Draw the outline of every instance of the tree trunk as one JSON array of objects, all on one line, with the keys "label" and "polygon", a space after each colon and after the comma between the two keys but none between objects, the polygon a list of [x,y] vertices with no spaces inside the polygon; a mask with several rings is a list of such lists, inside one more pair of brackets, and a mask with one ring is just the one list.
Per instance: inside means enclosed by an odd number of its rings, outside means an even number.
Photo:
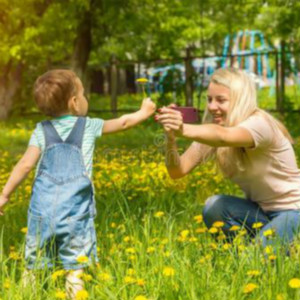
[{"label": "tree trunk", "polygon": [[193,68],[191,64],[191,61],[190,48],[188,48],[186,49],[185,68],[185,78],[186,76],[185,88],[186,106],[192,106],[193,104]]},{"label": "tree trunk", "polygon": [[126,79],[126,70],[123,68],[119,68],[118,71],[118,94],[121,95],[125,94],[127,92]]},{"label": "tree trunk", "polygon": [[280,78],[280,87],[281,101],[280,112],[283,112],[284,108],[285,94],[285,42],[283,39],[281,42],[281,66],[280,71],[281,69]]},{"label": "tree trunk", "polygon": [[0,120],[4,120],[8,118],[12,109],[13,105],[13,100],[16,93],[21,83],[22,69],[23,67],[21,63],[20,63],[15,67],[12,66],[12,62],[10,61],[5,67],[3,71],[2,75],[0,75]]},{"label": "tree trunk", "polygon": [[85,12],[81,21],[78,28],[78,33],[77,37],[75,41],[74,50],[71,61],[71,67],[74,71],[81,79],[84,85],[88,82],[86,69],[91,49],[92,46],[91,27],[92,8],[93,0],[90,0],[90,9]]},{"label": "tree trunk", "polygon": [[117,91],[118,79],[116,59],[114,55],[113,55],[111,59],[110,76],[110,84],[111,102],[111,109],[114,114],[115,115],[116,115],[117,109]]}]

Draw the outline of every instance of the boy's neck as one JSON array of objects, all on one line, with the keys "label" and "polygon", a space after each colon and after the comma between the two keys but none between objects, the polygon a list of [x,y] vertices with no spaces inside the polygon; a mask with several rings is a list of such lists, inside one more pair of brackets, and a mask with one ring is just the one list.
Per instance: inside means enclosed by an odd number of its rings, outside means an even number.
[{"label": "boy's neck", "polygon": [[74,117],[75,116],[70,114],[67,114],[63,115],[55,117],[55,119],[62,120],[60,119],[65,119]]}]

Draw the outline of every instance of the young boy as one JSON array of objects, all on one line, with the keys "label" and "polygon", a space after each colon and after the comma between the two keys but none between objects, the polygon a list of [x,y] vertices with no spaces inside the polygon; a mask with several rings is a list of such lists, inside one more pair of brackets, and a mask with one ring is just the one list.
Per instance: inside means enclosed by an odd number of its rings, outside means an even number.
[{"label": "young boy", "polygon": [[150,99],[144,99],[140,108],[137,112],[121,116],[120,118],[105,121],[101,119],[85,117],[88,110],[88,102],[84,95],[84,89],[80,80],[75,73],[69,70],[53,70],[44,74],[37,79],[34,86],[34,97],[37,105],[41,112],[54,119],[38,123],[33,133],[27,150],[13,170],[0,196],[0,215],[3,215],[3,209],[12,193],[34,167],[38,163],[28,214],[28,232],[26,238],[25,257],[28,269],[38,269],[52,266],[57,255],[65,270],[74,270],[68,273],[66,283],[70,298],[74,298],[79,290],[83,289],[83,282],[78,278],[86,264],[78,262],[78,257],[83,256],[88,257],[89,262],[97,260],[96,245],[96,236],[94,226],[95,208],[93,186],[91,181],[92,171],[92,163],[95,139],[103,134],[118,132],[132,127],[147,119],[155,112],[156,106]]}]

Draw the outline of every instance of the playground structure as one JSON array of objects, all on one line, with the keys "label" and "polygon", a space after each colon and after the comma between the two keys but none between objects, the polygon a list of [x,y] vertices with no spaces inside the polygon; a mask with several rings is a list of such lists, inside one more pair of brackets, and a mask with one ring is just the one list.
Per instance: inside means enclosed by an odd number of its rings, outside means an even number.
[{"label": "playground structure", "polygon": [[[205,88],[209,84],[210,77],[216,68],[223,67],[236,67],[244,70],[252,76],[259,88],[270,87],[270,94],[274,93],[276,82],[276,61],[275,52],[281,53],[280,45],[275,48],[270,47],[266,41],[262,32],[257,30],[244,30],[232,35],[228,34],[225,38],[223,47],[222,56],[218,56],[199,58],[194,58],[190,61],[193,68],[193,84],[194,90]],[[176,101],[177,90],[184,85],[186,79],[185,64],[177,64],[146,68],[138,76],[147,77],[149,81],[148,90],[149,93],[154,92],[161,94],[170,91],[170,85],[172,88],[173,97]],[[291,85],[298,84],[298,73],[293,56],[286,52],[288,63],[292,71],[292,75],[286,76],[285,80],[287,85]],[[168,88],[166,89],[166,83],[168,80]]]}]

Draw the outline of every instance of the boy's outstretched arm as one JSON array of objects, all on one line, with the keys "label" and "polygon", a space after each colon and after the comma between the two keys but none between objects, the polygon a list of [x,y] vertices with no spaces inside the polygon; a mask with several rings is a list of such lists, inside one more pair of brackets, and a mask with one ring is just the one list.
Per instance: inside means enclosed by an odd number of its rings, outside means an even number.
[{"label": "boy's outstretched arm", "polygon": [[155,104],[150,98],[145,98],[147,99],[144,99],[141,106],[139,110],[133,113],[127,114],[124,115],[118,118],[104,121],[104,123],[102,133],[105,134],[112,133],[125,130],[137,125],[138,124],[145,120],[155,113],[156,109],[156,105]]},{"label": "boy's outstretched arm", "polygon": [[4,187],[0,196],[0,215],[3,215],[3,209],[6,204],[9,200],[10,195],[11,195],[22,181],[26,178],[29,173],[34,167],[38,161],[40,156],[41,152],[39,148],[34,146],[29,146],[23,156],[16,165],[13,170],[5,186]]}]

